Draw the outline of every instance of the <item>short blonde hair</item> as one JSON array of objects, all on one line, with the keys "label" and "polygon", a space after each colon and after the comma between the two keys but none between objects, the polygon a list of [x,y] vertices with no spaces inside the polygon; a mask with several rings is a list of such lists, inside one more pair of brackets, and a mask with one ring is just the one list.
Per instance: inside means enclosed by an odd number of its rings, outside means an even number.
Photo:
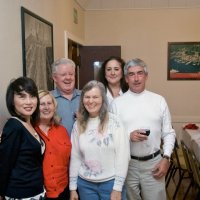
[{"label": "short blonde hair", "polygon": [[[39,99],[40,99],[45,96],[48,95],[52,98],[52,101],[55,107],[55,111],[56,109],[57,111],[57,102],[53,95],[52,94],[52,93],[46,90],[40,90],[38,91]],[[52,119],[51,120],[52,123],[56,126],[58,126],[60,123],[61,119],[56,113],[56,111],[55,112]]]}]

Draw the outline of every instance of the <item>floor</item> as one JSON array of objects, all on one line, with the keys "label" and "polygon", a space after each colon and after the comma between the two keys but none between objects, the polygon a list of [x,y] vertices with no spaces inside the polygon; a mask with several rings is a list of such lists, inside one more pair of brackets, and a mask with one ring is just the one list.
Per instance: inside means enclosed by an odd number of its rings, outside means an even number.
[{"label": "floor", "polygon": [[[178,181],[178,173],[177,173],[174,178],[173,180],[172,178],[167,189],[167,194],[168,200],[173,200],[173,195],[176,188],[176,185]],[[191,181],[187,178],[185,178],[185,180],[184,178],[180,187],[175,200],[183,200],[184,195],[187,189],[190,182]],[[193,187],[192,187],[189,192],[185,200],[195,200],[196,198],[197,190]]]}]

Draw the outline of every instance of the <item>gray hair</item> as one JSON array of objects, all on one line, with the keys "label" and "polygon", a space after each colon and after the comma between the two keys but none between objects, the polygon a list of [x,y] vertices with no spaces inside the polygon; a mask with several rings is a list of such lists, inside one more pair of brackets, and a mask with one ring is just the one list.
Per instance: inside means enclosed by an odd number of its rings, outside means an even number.
[{"label": "gray hair", "polygon": [[145,62],[142,60],[138,58],[137,58],[130,60],[125,64],[124,69],[124,75],[126,76],[128,73],[128,69],[131,67],[139,66],[144,68],[144,71],[147,75],[148,73],[147,66]]},{"label": "gray hair", "polygon": [[51,65],[52,69],[52,74],[55,74],[57,71],[57,66],[62,65],[71,65],[75,70],[76,66],[73,60],[66,58],[61,58],[57,60]]},{"label": "gray hair", "polygon": [[77,119],[79,127],[81,132],[83,132],[86,130],[87,124],[89,118],[89,114],[85,107],[83,103],[83,100],[85,93],[89,91],[94,88],[99,88],[102,98],[102,107],[101,105],[99,116],[100,120],[99,131],[102,132],[103,132],[104,129],[106,124],[107,124],[108,118],[108,104],[107,99],[105,86],[100,82],[95,80],[91,80],[93,81],[90,81],[83,87],[80,100],[80,103],[78,115],[78,119]]}]

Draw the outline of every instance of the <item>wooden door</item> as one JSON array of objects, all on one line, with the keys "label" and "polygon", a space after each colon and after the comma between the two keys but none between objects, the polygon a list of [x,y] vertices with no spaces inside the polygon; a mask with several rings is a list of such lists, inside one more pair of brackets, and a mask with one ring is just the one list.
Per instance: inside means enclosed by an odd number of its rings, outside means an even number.
[{"label": "wooden door", "polygon": [[68,40],[68,58],[74,61],[74,62],[77,67],[76,66],[75,77],[75,87],[78,88],[79,88],[79,59],[80,61],[79,56],[79,50],[80,44],[77,43],[69,39]]}]

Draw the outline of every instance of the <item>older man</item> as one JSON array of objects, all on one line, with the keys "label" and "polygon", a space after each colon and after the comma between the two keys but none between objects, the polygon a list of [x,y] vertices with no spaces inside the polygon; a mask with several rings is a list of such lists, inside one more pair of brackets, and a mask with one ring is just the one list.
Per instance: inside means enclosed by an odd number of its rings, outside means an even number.
[{"label": "older man", "polygon": [[79,90],[75,89],[75,64],[72,60],[65,58],[61,58],[57,60],[52,64],[52,77],[56,85],[56,89],[52,91],[52,93],[56,99],[58,104],[57,113],[61,118],[62,122],[61,120],[62,125],[66,128],[70,136],[71,134],[72,128],[75,121],[76,115],[79,106],[80,96],[81,92]]},{"label": "older man", "polygon": [[[175,143],[175,132],[171,125],[171,119],[169,110],[165,99],[161,96],[145,89],[145,84],[148,77],[147,65],[141,59],[133,59],[126,63],[124,70],[126,81],[129,86],[129,90],[113,102],[112,107],[113,111],[118,114],[127,130],[130,140],[130,144],[131,160],[130,160],[128,173],[126,181],[127,197],[128,200],[166,200],[165,181],[165,176],[168,170],[170,164],[169,160]],[[161,139],[163,142],[163,155],[161,155],[160,151]],[[150,129],[147,132],[146,129]]]}]

